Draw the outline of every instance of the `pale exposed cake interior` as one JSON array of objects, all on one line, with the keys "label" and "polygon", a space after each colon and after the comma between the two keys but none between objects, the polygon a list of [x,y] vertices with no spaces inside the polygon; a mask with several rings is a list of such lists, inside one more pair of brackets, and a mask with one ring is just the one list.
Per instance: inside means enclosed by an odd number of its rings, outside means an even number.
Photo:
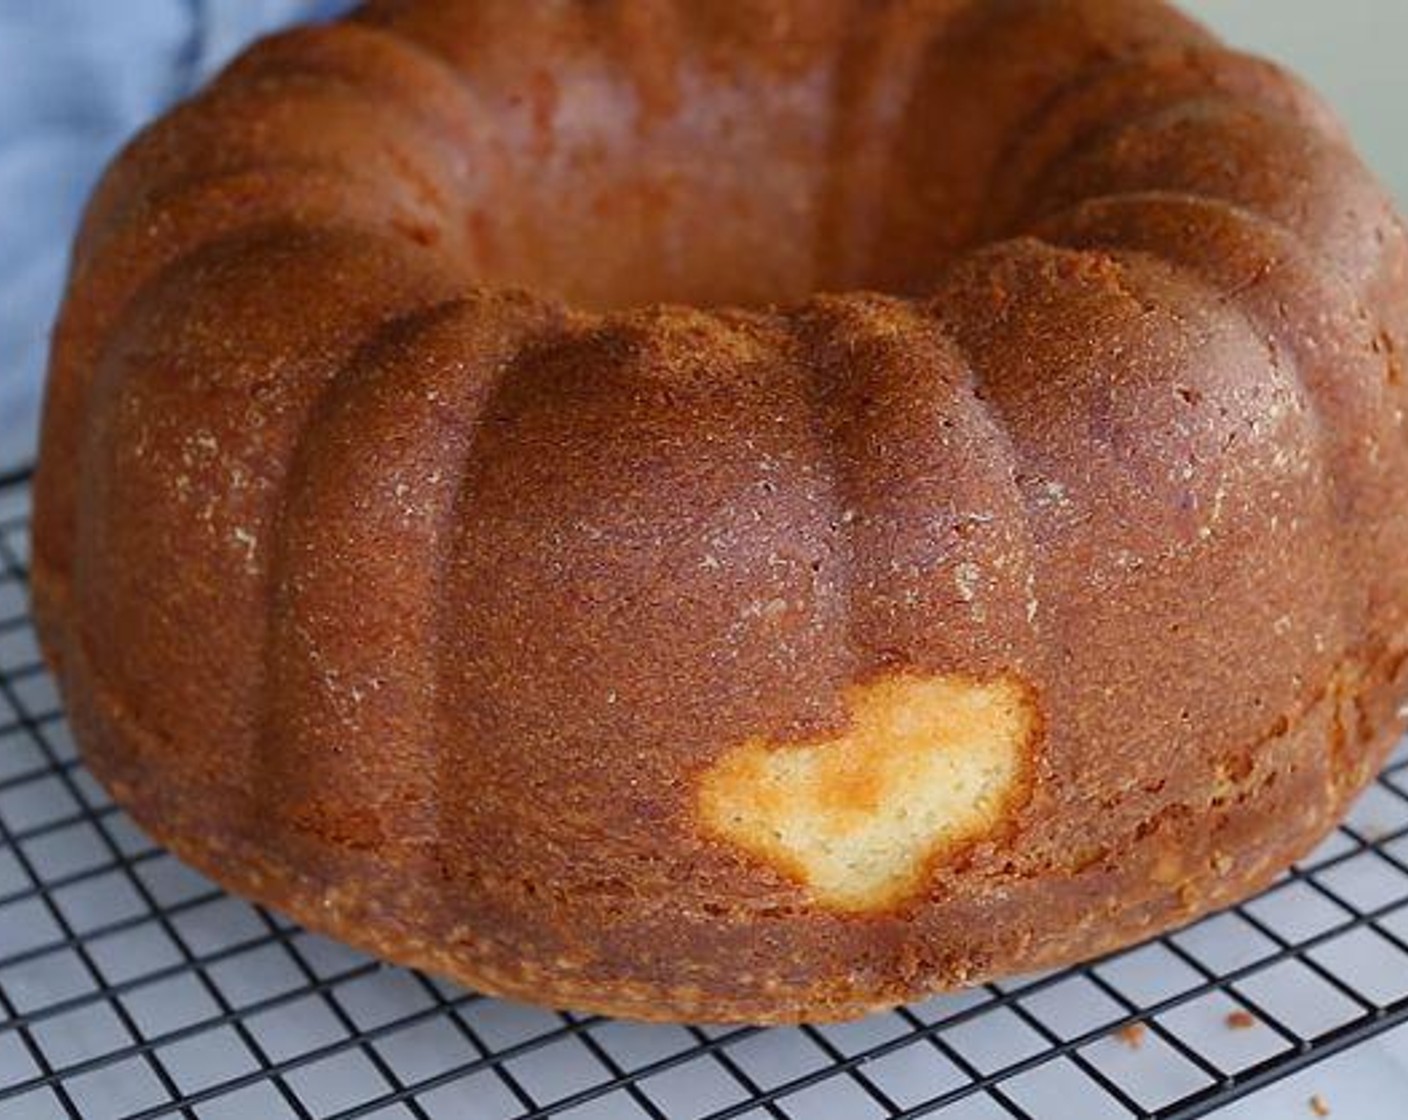
[{"label": "pale exposed cake interior", "polygon": [[1021,781],[1035,718],[1026,691],[1008,679],[979,682],[960,676],[895,676],[852,688],[846,696],[851,725],[838,737],[778,746],[755,737],[726,753],[703,777],[698,798],[702,819],[709,829],[806,884],[817,903],[854,912],[886,906],[916,888],[932,857],[945,847],[989,831],[1001,821]]}]

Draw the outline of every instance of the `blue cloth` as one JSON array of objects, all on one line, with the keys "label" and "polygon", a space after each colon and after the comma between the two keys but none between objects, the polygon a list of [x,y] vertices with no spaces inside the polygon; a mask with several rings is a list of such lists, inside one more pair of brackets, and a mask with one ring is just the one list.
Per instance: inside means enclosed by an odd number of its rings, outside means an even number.
[{"label": "blue cloth", "polygon": [[64,282],[69,245],[85,200],[104,165],[136,129],[213,73],[253,36],[298,19],[321,18],[346,5],[326,0],[0,0],[0,471],[32,458],[49,334]]}]

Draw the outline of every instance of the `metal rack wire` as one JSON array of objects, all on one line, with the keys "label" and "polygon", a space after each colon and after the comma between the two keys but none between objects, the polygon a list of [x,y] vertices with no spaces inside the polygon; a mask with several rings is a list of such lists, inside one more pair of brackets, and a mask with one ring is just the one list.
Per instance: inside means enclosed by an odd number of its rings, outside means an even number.
[{"label": "metal rack wire", "polygon": [[568,1116],[581,1120],[867,1117],[1062,1118],[1077,1099],[1084,1117],[1194,1118],[1408,1018],[1408,755],[1401,751],[1338,833],[1261,897],[1167,937],[1088,965],[935,999],[853,1024],[789,1029],[647,1026],[535,1009],[487,998],[417,973],[380,964],[227,895],[147,840],[88,774],[76,752],[34,639],[27,608],[28,482],[24,472],[0,480],[0,1117],[198,1117],[202,1120],[414,1117],[423,1120]]}]

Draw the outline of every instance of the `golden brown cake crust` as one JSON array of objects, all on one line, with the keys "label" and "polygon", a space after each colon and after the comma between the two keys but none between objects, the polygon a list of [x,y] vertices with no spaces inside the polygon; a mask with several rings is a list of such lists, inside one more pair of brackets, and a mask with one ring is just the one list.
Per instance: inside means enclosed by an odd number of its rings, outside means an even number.
[{"label": "golden brown cake crust", "polygon": [[91,201],[55,341],[35,506],[35,610],[88,764],[147,830],[223,884],[356,944],[499,994],[644,1018],[771,1021],[844,1017],[988,977],[1086,958],[1250,893],[1324,835],[1397,737],[1408,683],[1408,449],[1402,355],[1408,342],[1408,251],[1401,222],[1317,98],[1275,66],[1236,53],[1155,0],[823,0],[529,4],[479,3],[369,3],[349,20],[268,39],[128,147]]}]

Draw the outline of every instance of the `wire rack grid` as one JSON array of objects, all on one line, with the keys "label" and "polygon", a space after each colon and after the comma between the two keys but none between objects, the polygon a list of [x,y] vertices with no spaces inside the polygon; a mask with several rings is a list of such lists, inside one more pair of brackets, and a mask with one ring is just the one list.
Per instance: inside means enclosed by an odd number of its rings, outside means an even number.
[{"label": "wire rack grid", "polygon": [[1074,1100],[1087,1120],[1196,1117],[1408,1018],[1408,755],[1401,750],[1335,835],[1260,897],[1171,935],[1087,965],[944,996],[846,1025],[778,1029],[644,1025],[532,1008],[485,997],[415,972],[384,965],[226,894],[146,839],[87,772],[72,742],[27,616],[28,483],[24,473],[0,481],[0,1118],[356,1119],[483,1120],[560,1116],[583,1120],[831,1120],[939,1116],[947,1120],[1043,1120],[1068,1116]]}]

